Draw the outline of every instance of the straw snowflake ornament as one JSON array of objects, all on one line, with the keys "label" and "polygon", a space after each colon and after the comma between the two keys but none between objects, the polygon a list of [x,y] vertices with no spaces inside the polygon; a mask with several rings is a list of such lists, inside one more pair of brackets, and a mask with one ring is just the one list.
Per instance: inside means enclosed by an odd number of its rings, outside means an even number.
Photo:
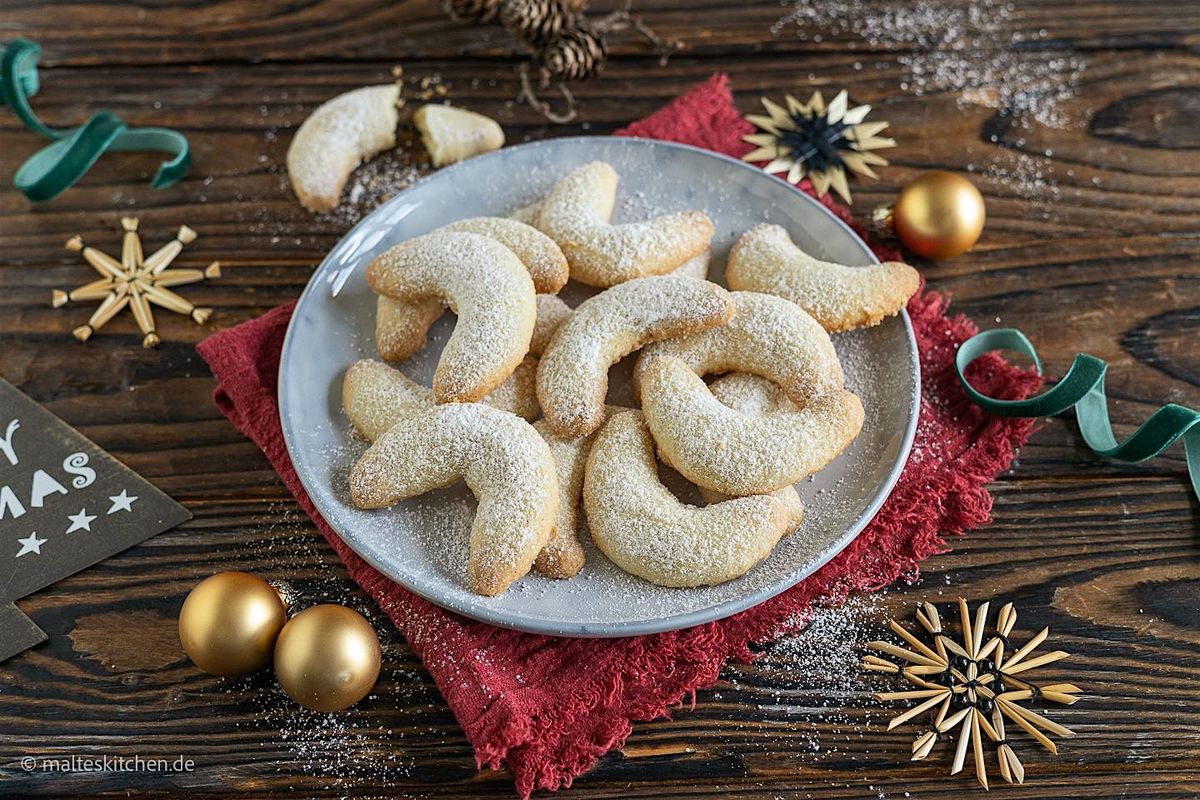
[{"label": "straw snowflake ornament", "polygon": [[976,611],[973,623],[966,600],[960,599],[961,643],[944,631],[936,606],[927,602],[918,605],[917,620],[933,640],[930,647],[893,620],[888,621],[892,631],[913,649],[880,640],[867,646],[903,662],[899,664],[871,654],[863,658],[863,669],[896,675],[916,686],[915,690],[880,693],[874,696],[880,701],[910,701],[918,703],[889,721],[888,731],[925,713],[932,714],[932,728],[921,733],[912,744],[913,761],[923,760],[930,754],[940,735],[959,729],[951,774],[962,771],[968,749],[972,750],[977,781],[986,789],[988,784],[984,742],[995,744],[1000,776],[1009,783],[1024,782],[1024,768],[1006,737],[1006,720],[1015,724],[1056,755],[1057,747],[1047,734],[1069,737],[1075,733],[1020,704],[1037,699],[1067,705],[1075,703],[1080,689],[1072,684],[1037,685],[1026,680],[1026,673],[1069,656],[1063,650],[1033,655],[1049,634],[1046,627],[1010,656],[1008,635],[1016,624],[1017,613],[1010,602],[1000,609],[993,635],[985,636],[989,604],[985,602]]},{"label": "straw snowflake ornament", "polygon": [[825,195],[831,188],[847,202],[851,202],[848,173],[878,178],[871,166],[884,166],[889,162],[873,151],[896,146],[894,139],[878,136],[890,124],[885,121],[865,121],[872,107],[868,105],[849,106],[848,93],[843,89],[827,106],[820,91],[815,91],[806,104],[789,95],[785,96],[785,108],[765,97],[760,99],[768,115],[747,115],[746,119],[760,129],[761,133],[743,136],[743,140],[757,147],[742,159],[753,162],[767,161],[764,170],[769,173],[785,173],[787,182],[797,183],[807,175],[819,197]]},{"label": "straw snowflake ornament", "polygon": [[51,303],[56,309],[71,302],[100,301],[87,323],[74,329],[72,334],[80,341],[87,341],[94,333],[128,305],[143,335],[143,348],[153,348],[160,342],[150,304],[190,317],[197,324],[203,324],[212,314],[212,308],[199,308],[168,288],[220,277],[220,262],[213,262],[204,269],[168,269],[187,244],[195,240],[197,234],[187,226],[180,227],[175,239],[148,256],[144,255],[136,218],[125,217],[120,220],[125,233],[120,260],[85,244],[80,236],[72,237],[65,245],[68,250],[81,253],[85,261],[98,272],[101,278],[70,291],[54,290]]}]

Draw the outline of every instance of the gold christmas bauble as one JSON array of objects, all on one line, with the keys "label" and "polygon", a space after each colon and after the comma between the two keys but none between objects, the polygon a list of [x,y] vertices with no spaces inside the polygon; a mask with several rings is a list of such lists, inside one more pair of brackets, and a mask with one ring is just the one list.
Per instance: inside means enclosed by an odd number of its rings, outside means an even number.
[{"label": "gold christmas bauble", "polygon": [[287,694],[306,709],[323,712],[339,711],[350,707],[367,695],[375,684],[381,666],[381,650],[377,635],[368,621],[355,611],[339,605],[325,604],[306,609],[289,620],[280,633],[275,646],[274,662],[277,679]]},{"label": "gold christmas bauble", "polygon": [[211,674],[226,677],[236,677],[258,670],[270,663],[276,638],[286,622],[286,605],[276,590],[264,580],[248,573],[232,571],[215,574],[204,580],[189,593],[180,612],[178,623],[180,640],[186,654],[201,669]]},{"label": "gold christmas bauble", "polygon": [[932,259],[949,258],[967,251],[976,243],[984,227],[985,209],[982,195],[970,181],[956,174],[941,171],[924,173],[903,189],[892,210],[892,225],[896,235],[908,249],[921,256]]}]

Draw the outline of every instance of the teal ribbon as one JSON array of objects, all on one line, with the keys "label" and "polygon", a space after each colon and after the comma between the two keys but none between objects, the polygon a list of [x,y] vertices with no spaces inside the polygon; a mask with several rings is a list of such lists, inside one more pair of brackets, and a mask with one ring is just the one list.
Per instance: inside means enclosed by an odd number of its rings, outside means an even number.
[{"label": "teal ribbon", "polygon": [[1018,352],[1032,359],[1040,375],[1042,371],[1041,361],[1031,342],[1018,330],[1009,328],[992,330],[976,335],[962,344],[956,355],[955,365],[958,377],[969,397],[982,408],[998,416],[1031,418],[1054,416],[1073,408],[1084,441],[1097,454],[1130,463],[1143,462],[1158,455],[1180,438],[1184,441],[1189,475],[1195,497],[1200,498],[1200,412],[1172,403],[1160,408],[1123,442],[1117,443],[1110,421],[1105,386],[1107,362],[1086,354],[1078,354],[1066,375],[1054,387],[1039,395],[1022,400],[999,400],[979,393],[966,381],[965,372],[971,363],[985,354],[996,351]]},{"label": "teal ribbon", "polygon": [[14,176],[14,184],[31,202],[43,202],[54,198],[78,181],[106,151],[138,152],[145,151],[165,152],[173,157],[161,163],[151,183],[153,188],[163,188],[174,184],[186,175],[191,166],[190,146],[187,138],[175,130],[153,127],[131,128],[121,119],[107,110],[98,111],[83,125],[76,128],[56,129],[45,125],[32,110],[29,100],[39,89],[37,66],[41,51],[37,43],[24,39],[17,39],[0,49],[0,106],[7,106],[27,128],[51,140],[51,144],[36,153],[20,166]]}]

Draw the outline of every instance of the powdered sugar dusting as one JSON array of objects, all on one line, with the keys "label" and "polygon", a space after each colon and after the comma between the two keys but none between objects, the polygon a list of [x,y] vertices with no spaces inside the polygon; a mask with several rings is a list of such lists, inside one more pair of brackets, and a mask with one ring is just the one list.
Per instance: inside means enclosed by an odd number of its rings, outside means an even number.
[{"label": "powdered sugar dusting", "polygon": [[593,540],[620,568],[661,586],[688,587],[721,583],[741,575],[767,555],[783,535],[798,526],[803,513],[799,498],[791,487],[771,495],[735,498],[700,509],[683,504],[659,481],[655,465],[654,442],[639,413],[629,410],[615,415],[599,433],[590,456],[584,482],[584,503]]},{"label": "powdered sugar dusting", "polygon": [[[891,50],[905,73],[897,77],[899,89],[918,96],[955,93],[959,107],[980,106],[997,110],[1001,116],[1028,132],[1038,126],[1061,129],[1085,123],[1068,109],[1078,91],[1086,60],[1052,41],[1054,37],[1045,28],[1022,28],[1023,17],[1009,0],[969,0],[966,4],[949,0],[905,0],[883,3],[866,0],[790,0],[791,9],[771,30],[777,35],[794,35],[817,43],[827,36],[854,35],[871,48]],[[1024,153],[1025,140],[1022,136],[1012,143],[1015,148],[993,151],[987,164],[967,166],[969,170],[983,173],[1027,199],[1052,201],[1060,195],[1052,167],[1040,152]],[[864,68],[864,62],[855,62],[855,69]]]},{"label": "powdered sugar dusting", "polygon": [[755,374],[774,380],[796,401],[802,402],[810,396],[841,388],[844,378],[838,355],[828,334],[815,320],[789,301],[770,295],[753,292],[731,292],[731,296],[737,312],[725,324],[687,336],[680,336],[647,346],[638,367],[639,375],[653,359],[659,356],[670,356],[680,359],[700,375],[738,371]]},{"label": "powdered sugar dusting", "polygon": [[842,744],[876,734],[873,727],[884,724],[888,714],[872,696],[879,688],[879,681],[858,666],[867,642],[883,637],[886,631],[885,591],[875,594],[849,596],[842,605],[813,607],[783,623],[783,637],[764,647],[752,665],[730,664],[722,672],[722,684],[709,695],[715,700],[724,700],[727,693],[747,694],[740,702],[756,705],[765,724],[786,725],[791,735],[799,737],[808,752],[799,755],[805,765],[817,765],[826,759],[842,757]]},{"label": "powdered sugar dusting", "polygon": [[897,314],[919,287],[920,277],[916,270],[906,264],[895,262],[853,267],[819,260],[797,247],[784,227],[764,224],[754,227],[741,236],[731,252],[726,275],[731,288],[772,294],[794,302],[811,315],[828,331],[840,331],[879,324],[882,319]]},{"label": "powdered sugar dusting", "polygon": [[367,280],[378,293],[407,300],[442,297],[458,317],[453,333],[443,349],[432,388],[440,401],[477,400],[506,379],[527,354],[536,316],[536,302],[533,284],[528,271],[512,251],[490,238],[473,233],[438,232],[411,239],[386,251],[371,263]]},{"label": "powdered sugar dusting", "polygon": [[591,432],[599,425],[607,393],[609,368],[621,358],[653,340],[695,332],[721,323],[729,317],[733,309],[728,293],[719,285],[691,278],[672,275],[637,279],[617,285],[583,302],[556,333],[542,359],[538,370],[538,396],[545,414],[557,431],[579,434]]},{"label": "powdered sugar dusting", "polygon": [[578,168],[559,182],[543,202],[537,215],[537,226],[560,244],[570,263],[572,277],[589,285],[610,286],[635,278],[668,273],[708,249],[713,235],[713,226],[707,216],[697,211],[686,211],[661,216],[648,220],[615,225],[609,223],[614,208],[618,178],[610,164],[592,161]]},{"label": "powdered sugar dusting", "polygon": [[406,140],[395,148],[385,151],[361,165],[351,174],[343,191],[341,201],[335,209],[317,217],[322,222],[331,223],[338,228],[347,229],[358,223],[365,216],[399,193],[430,173],[433,169],[420,145],[401,131],[401,137]]},{"label": "powdered sugar dusting", "polygon": [[518,417],[480,404],[448,404],[416,412],[399,420],[358,460],[350,474],[351,496],[361,508],[377,508],[463,480],[480,501],[473,523],[468,560],[473,588],[482,594],[495,595],[529,570],[537,554],[549,539],[558,505],[556,470],[550,450],[534,429]]},{"label": "powdered sugar dusting", "polygon": [[1038,42],[1048,38],[1047,30],[1020,31],[1014,3],[1003,0],[973,0],[965,4],[938,0],[905,0],[878,4],[867,0],[795,0],[791,11],[773,27],[774,34],[790,33],[819,43],[825,34],[854,33],[870,46],[904,51],[896,58],[908,71],[899,88],[917,95],[945,92],[959,92],[959,102],[994,108],[1026,121],[1060,129],[1072,123],[1062,104],[1074,97],[1084,63],[1079,57]]}]

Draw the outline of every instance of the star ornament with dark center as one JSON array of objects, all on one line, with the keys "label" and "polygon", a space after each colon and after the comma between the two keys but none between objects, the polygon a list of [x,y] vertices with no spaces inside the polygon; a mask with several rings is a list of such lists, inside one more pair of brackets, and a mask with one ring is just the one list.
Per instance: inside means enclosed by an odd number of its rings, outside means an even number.
[{"label": "star ornament with dark center", "polygon": [[788,182],[797,183],[807,175],[819,197],[832,189],[849,204],[851,200],[848,173],[877,178],[873,166],[885,166],[888,162],[874,151],[895,146],[895,140],[877,135],[889,126],[886,121],[865,121],[871,109],[869,105],[850,106],[847,92],[843,89],[827,106],[820,91],[815,91],[807,104],[790,95],[785,96],[786,108],[764,97],[761,102],[768,113],[764,115],[747,115],[746,119],[762,131],[742,138],[757,147],[742,158],[746,161],[766,163],[763,168],[767,173],[784,173]]},{"label": "star ornament with dark center", "polygon": [[958,599],[962,633],[957,641],[944,630],[936,607],[930,603],[920,603],[915,617],[932,639],[928,645],[892,619],[888,625],[911,649],[886,641],[872,641],[868,647],[897,659],[900,663],[869,654],[861,664],[867,670],[891,674],[917,689],[875,694],[879,701],[909,701],[917,704],[890,720],[888,731],[925,713],[932,716],[932,728],[919,734],[912,744],[913,761],[927,758],[941,735],[958,729],[951,775],[962,771],[968,749],[972,751],[977,781],[986,789],[988,784],[984,747],[986,741],[995,746],[1000,776],[1009,783],[1024,783],[1024,767],[1007,739],[1006,720],[1022,729],[1055,755],[1058,749],[1047,733],[1070,738],[1075,732],[1022,705],[1025,701],[1042,701],[1072,705],[1081,689],[1071,684],[1038,685],[1028,681],[1026,673],[1069,656],[1063,650],[1033,655],[1049,634],[1045,628],[1009,656],[1009,637],[1018,616],[1011,602],[1000,609],[993,635],[985,637],[989,604],[985,602],[977,609],[973,622],[965,599]]},{"label": "star ornament with dark center", "polygon": [[130,308],[143,335],[142,347],[151,348],[160,344],[151,304],[188,316],[199,325],[205,323],[212,314],[212,308],[200,308],[168,288],[220,277],[220,262],[213,262],[203,269],[168,269],[187,244],[195,240],[197,233],[185,225],[180,227],[175,239],[148,256],[144,256],[136,218],[125,217],[120,221],[125,232],[121,256],[119,260],[85,244],[80,236],[72,237],[65,245],[68,250],[81,253],[84,259],[102,277],[69,292],[56,290],[52,294],[52,304],[56,309],[70,302],[101,301],[87,322],[71,332],[78,341],[87,341],[92,334],[126,307]]}]

